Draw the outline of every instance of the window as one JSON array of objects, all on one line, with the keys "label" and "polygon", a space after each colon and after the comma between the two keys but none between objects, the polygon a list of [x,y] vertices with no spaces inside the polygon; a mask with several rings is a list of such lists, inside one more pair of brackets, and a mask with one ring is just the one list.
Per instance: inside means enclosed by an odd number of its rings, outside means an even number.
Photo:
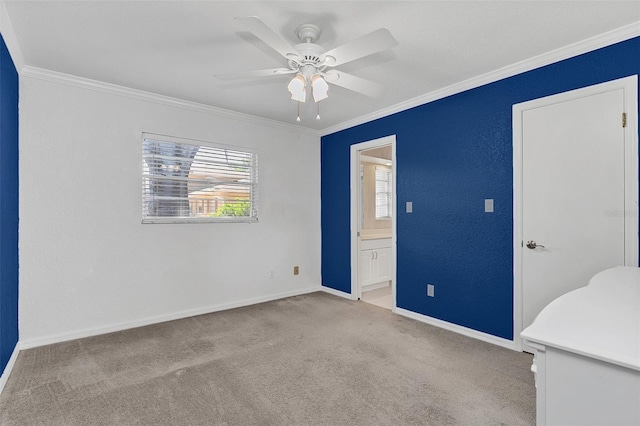
[{"label": "window", "polygon": [[257,154],[229,147],[198,143],[200,142],[148,134],[144,134],[142,145],[143,168],[142,177],[142,223],[247,222],[257,222]]},{"label": "window", "polygon": [[376,219],[390,219],[392,210],[392,200],[391,169],[384,167],[376,167],[375,172],[375,215]]}]

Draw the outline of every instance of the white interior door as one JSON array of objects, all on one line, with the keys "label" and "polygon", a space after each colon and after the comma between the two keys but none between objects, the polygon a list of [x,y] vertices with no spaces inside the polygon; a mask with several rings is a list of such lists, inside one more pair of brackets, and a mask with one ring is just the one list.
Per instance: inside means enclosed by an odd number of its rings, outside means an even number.
[{"label": "white interior door", "polygon": [[[637,208],[637,188],[635,198],[635,206],[629,205],[629,175],[625,169],[629,154],[625,149],[625,130],[622,124],[622,116],[625,109],[625,89],[614,88],[609,90],[586,90],[549,98],[549,102],[539,102],[521,110],[521,224],[521,271],[521,325],[515,328],[517,334],[533,322],[538,313],[549,303],[563,294],[586,285],[592,276],[603,269],[625,264],[625,251],[629,244],[629,221],[638,219],[625,213]],[[638,180],[636,160],[635,165],[635,185]],[[637,222],[634,243],[637,247]],[[637,263],[637,248],[634,254]],[[514,106],[514,124],[516,119]]]}]

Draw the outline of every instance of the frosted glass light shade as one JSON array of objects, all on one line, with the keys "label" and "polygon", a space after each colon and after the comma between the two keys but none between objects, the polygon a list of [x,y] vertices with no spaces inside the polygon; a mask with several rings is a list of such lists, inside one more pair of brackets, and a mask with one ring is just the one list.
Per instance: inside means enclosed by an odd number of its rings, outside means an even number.
[{"label": "frosted glass light shade", "polygon": [[302,74],[297,74],[290,82],[287,87],[291,95],[291,99],[300,102],[306,102],[306,80]]},{"label": "frosted glass light shade", "polygon": [[313,96],[316,103],[328,97],[328,85],[324,79],[319,75],[317,74],[312,77],[311,83]]}]

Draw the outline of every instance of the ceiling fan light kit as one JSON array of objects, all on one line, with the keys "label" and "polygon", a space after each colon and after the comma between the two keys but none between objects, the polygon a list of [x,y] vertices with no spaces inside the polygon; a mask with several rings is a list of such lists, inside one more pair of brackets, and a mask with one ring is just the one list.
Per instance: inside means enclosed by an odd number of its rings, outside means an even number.
[{"label": "ceiling fan light kit", "polygon": [[320,119],[318,102],[328,97],[329,83],[372,97],[379,95],[384,87],[376,83],[335,69],[327,70],[327,68],[337,66],[394,47],[398,43],[386,28],[380,29],[328,51],[316,43],[321,33],[320,27],[306,23],[297,27],[296,34],[301,43],[293,46],[255,16],[235,18],[249,31],[286,59],[289,68],[279,68],[216,76],[222,80],[278,76],[296,73],[287,86],[291,99],[297,102],[297,116],[296,121],[300,121],[300,103],[306,102],[308,85],[311,89],[312,95],[317,106],[316,119]]},{"label": "ceiling fan light kit", "polygon": [[291,95],[291,99],[300,102],[306,102],[306,80],[302,74],[297,74],[290,82],[287,87]]},{"label": "ceiling fan light kit", "polygon": [[312,77],[311,82],[313,96],[316,103],[328,97],[328,91],[329,87],[327,83],[320,75],[317,74]]},{"label": "ceiling fan light kit", "polygon": [[291,95],[291,99],[302,103],[306,102],[306,86],[311,86],[313,98],[316,103],[328,97],[328,91],[329,87],[326,81],[318,74],[313,74],[310,79],[302,73],[298,73],[289,83],[287,87]]}]

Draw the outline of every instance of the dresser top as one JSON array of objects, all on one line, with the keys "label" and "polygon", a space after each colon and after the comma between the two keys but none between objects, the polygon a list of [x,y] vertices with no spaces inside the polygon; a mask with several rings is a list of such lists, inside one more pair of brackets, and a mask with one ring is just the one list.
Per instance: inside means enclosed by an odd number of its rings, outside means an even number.
[{"label": "dresser top", "polygon": [[568,293],[558,298],[545,307],[530,326],[521,333],[521,337],[526,341],[560,349],[619,365],[640,371],[640,268],[619,266],[598,273],[590,280],[588,285]]}]

